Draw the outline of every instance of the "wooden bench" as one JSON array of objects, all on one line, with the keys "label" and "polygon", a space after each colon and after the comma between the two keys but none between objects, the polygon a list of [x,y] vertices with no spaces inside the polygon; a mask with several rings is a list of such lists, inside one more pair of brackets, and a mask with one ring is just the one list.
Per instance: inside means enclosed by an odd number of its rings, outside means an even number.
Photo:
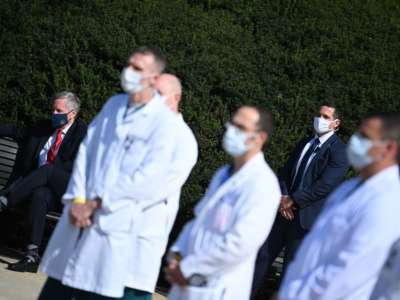
[{"label": "wooden bench", "polygon": [[[18,145],[15,141],[10,138],[4,137],[0,137],[0,190],[4,188],[13,170],[18,149]],[[61,214],[59,212],[51,211],[46,216],[47,220],[55,222],[59,220]]]}]

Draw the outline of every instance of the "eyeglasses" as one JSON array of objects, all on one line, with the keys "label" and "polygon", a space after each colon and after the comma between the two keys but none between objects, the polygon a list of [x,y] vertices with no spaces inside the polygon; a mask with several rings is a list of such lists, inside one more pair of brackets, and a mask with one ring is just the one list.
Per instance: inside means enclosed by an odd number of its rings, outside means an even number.
[{"label": "eyeglasses", "polygon": [[140,67],[132,63],[128,62],[126,66],[126,67],[130,67],[134,69],[135,71],[139,72],[143,71],[143,68]]},{"label": "eyeglasses", "polygon": [[233,121],[228,121],[230,122],[226,122],[225,125],[226,128],[233,127],[234,127],[244,132],[250,133],[254,132],[255,133],[259,132],[259,129],[254,129],[246,128],[244,125],[236,123]]}]

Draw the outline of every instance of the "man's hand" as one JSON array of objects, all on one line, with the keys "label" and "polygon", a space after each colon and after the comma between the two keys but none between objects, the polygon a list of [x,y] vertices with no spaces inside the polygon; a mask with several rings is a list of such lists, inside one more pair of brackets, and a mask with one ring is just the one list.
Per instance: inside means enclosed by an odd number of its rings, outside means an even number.
[{"label": "man's hand", "polygon": [[188,283],[186,279],[181,271],[178,260],[173,259],[168,262],[168,266],[164,269],[165,275],[166,280],[170,283],[172,284],[176,284],[182,287],[186,286]]},{"label": "man's hand", "polygon": [[88,201],[84,204],[72,204],[72,205],[69,212],[70,222],[70,223],[76,227],[80,228],[84,228],[89,226],[92,224],[91,217],[92,217],[95,210],[99,207],[101,202],[97,199],[90,201]]},{"label": "man's hand", "polygon": [[286,219],[290,221],[292,221],[294,218],[294,210],[296,209],[295,204],[295,203],[290,197],[290,196],[285,195],[281,197],[281,201],[279,210],[282,216]]}]

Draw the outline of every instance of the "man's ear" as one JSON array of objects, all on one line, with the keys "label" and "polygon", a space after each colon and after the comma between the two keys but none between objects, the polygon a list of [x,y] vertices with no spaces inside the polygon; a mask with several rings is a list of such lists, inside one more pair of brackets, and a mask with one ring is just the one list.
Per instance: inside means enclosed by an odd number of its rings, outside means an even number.
[{"label": "man's ear", "polygon": [[259,134],[261,140],[263,144],[264,144],[268,141],[269,137],[267,132],[263,131],[262,130]]},{"label": "man's ear", "polygon": [[75,119],[77,116],[77,112],[74,110],[73,110],[70,112],[71,118]]},{"label": "man's ear", "polygon": [[399,150],[399,145],[394,141],[389,141],[387,145],[387,148],[389,152],[393,155],[393,157],[397,158],[399,156],[398,153],[400,149]]},{"label": "man's ear", "polygon": [[158,73],[157,75],[150,77],[149,82],[150,85],[154,87],[156,83],[160,76]]},{"label": "man's ear", "polygon": [[180,94],[175,94],[175,97],[174,97],[177,103],[179,103],[181,101],[182,97],[182,95]]},{"label": "man's ear", "polygon": [[336,122],[336,126],[335,129],[338,129],[341,123],[341,120],[340,119],[336,119],[335,122]]}]

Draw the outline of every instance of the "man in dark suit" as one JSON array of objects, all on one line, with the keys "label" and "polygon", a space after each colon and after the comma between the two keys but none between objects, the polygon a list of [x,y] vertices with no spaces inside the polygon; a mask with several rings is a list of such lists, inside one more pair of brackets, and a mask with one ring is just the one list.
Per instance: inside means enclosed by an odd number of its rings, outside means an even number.
[{"label": "man in dark suit", "polygon": [[27,254],[21,261],[9,265],[9,269],[16,271],[25,271],[36,272],[39,261],[38,249],[41,244],[45,225],[46,213],[51,210],[60,210],[62,206],[60,199],[66,189],[73,166],[74,160],[81,142],[85,136],[87,127],[82,121],[77,119],[80,105],[78,97],[70,92],[62,92],[54,96],[52,107],[52,120],[41,121],[29,128],[19,128],[14,125],[0,125],[0,136],[5,136],[13,138],[19,144],[19,148],[14,169],[6,188],[1,192],[0,201],[0,211],[24,203],[28,205],[27,234],[29,238],[27,245]]},{"label": "man in dark suit", "polygon": [[345,145],[334,132],[339,129],[340,121],[338,111],[334,104],[324,104],[319,107],[318,112],[314,119],[314,129],[315,135],[301,140],[297,145],[279,174],[279,178],[282,194],[280,208],[269,237],[260,249],[256,263],[253,283],[252,298],[254,298],[258,289],[262,284],[267,270],[285,246],[284,271],[289,262],[293,260],[295,253],[304,237],[308,233],[321,210],[327,197],[342,181],[348,169],[348,164],[345,151]]}]

